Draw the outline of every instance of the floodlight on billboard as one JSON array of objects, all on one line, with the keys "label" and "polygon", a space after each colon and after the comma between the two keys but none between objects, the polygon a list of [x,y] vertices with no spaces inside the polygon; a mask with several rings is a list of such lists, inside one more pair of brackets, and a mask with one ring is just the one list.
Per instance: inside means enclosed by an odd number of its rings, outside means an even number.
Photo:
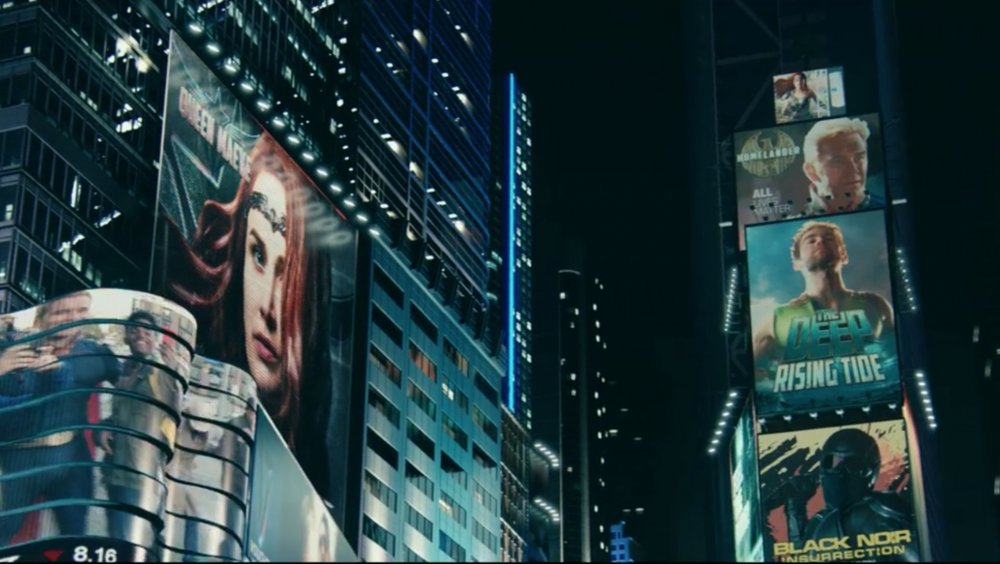
[{"label": "floodlight on billboard", "polygon": [[804,219],[755,226],[747,229],[747,254],[757,414],[762,417],[901,401],[900,378],[886,236],[883,210],[829,216],[820,220]]},{"label": "floodlight on billboard", "polygon": [[736,157],[735,175],[737,199],[737,216],[741,250],[745,248],[743,231],[746,226],[785,219],[821,216],[885,207],[886,195],[880,126],[877,113],[853,117],[843,117],[734,133]]}]

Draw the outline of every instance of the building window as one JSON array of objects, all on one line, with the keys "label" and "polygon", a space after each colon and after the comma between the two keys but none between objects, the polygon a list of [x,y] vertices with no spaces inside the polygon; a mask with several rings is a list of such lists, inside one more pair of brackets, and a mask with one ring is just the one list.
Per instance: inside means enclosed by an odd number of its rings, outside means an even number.
[{"label": "building window", "polygon": [[439,549],[457,562],[462,562],[466,561],[466,552],[464,548],[442,531],[439,529]]},{"label": "building window", "polygon": [[363,516],[363,534],[371,540],[383,548],[390,556],[394,556],[395,542],[395,536],[391,533],[373,521],[366,515]]},{"label": "building window", "polygon": [[384,416],[394,427],[399,428],[400,414],[399,410],[387,399],[373,387],[369,386],[368,403],[371,407]]},{"label": "building window", "polygon": [[404,544],[403,547],[404,552],[403,557],[403,562],[427,562],[421,556],[412,550]]},{"label": "building window", "polygon": [[410,340],[409,349],[410,357],[413,362],[432,382],[436,382],[436,366],[424,352],[414,343]]},{"label": "building window", "polygon": [[378,306],[372,305],[372,313],[373,323],[387,335],[397,346],[402,347],[403,332]]},{"label": "building window", "polygon": [[370,449],[391,466],[395,469],[398,467],[398,451],[394,448],[373,430],[369,427],[367,430],[367,444]]},{"label": "building window", "polygon": [[467,515],[466,510],[457,503],[453,498],[443,491],[441,491],[440,494],[439,505],[444,513],[446,514],[463,527],[465,527],[467,522]]},{"label": "building window", "polygon": [[374,267],[374,280],[379,287],[402,309],[404,302],[404,292],[391,278],[377,263]]},{"label": "building window", "polygon": [[370,360],[397,386],[401,386],[401,369],[394,363],[380,350],[373,344],[370,345]]},{"label": "building window", "polygon": [[460,353],[456,347],[446,338],[443,340],[443,348],[446,357],[450,359],[457,368],[463,375],[468,376],[469,363],[466,357]]},{"label": "building window", "polygon": [[367,491],[373,496],[380,501],[394,512],[397,510],[397,501],[398,497],[395,491],[372,474],[365,469],[365,486]]},{"label": "building window", "polygon": [[456,482],[464,488],[467,488],[467,473],[462,467],[449,456],[442,451],[441,456],[440,465],[441,469],[451,476]]},{"label": "building window", "polygon": [[411,442],[412,442],[432,460],[435,456],[435,444],[433,440],[416,426],[413,422],[408,420],[407,431],[407,435]]},{"label": "building window", "polygon": [[407,393],[409,398],[423,411],[433,420],[436,420],[436,405],[412,380],[408,380],[408,386]]},{"label": "building window", "polygon": [[495,471],[497,467],[496,461],[486,454],[484,450],[480,448],[477,444],[473,443],[473,450],[472,448],[473,459],[476,464],[482,468],[488,470]]},{"label": "building window", "polygon": [[415,305],[411,302],[410,307],[410,313],[411,321],[426,335],[434,342],[437,343],[438,333],[438,329],[424,313]]},{"label": "building window", "polygon": [[498,544],[497,537],[475,519],[473,519],[473,534],[476,539],[493,552],[496,552]]},{"label": "building window", "polygon": [[478,406],[473,406],[473,411],[472,418],[474,422],[479,428],[483,430],[486,435],[496,443],[498,440],[498,428],[496,424],[492,422]]},{"label": "building window", "polygon": [[499,393],[494,387],[490,385],[478,370],[476,370],[474,379],[476,387],[490,403],[492,405],[499,405]]},{"label": "building window", "polygon": [[405,504],[406,508],[406,523],[425,536],[429,540],[433,541],[433,526],[432,522],[415,509],[410,504]]},{"label": "building window", "polygon": [[434,484],[429,478],[413,465],[408,460],[405,464],[405,476],[408,482],[415,486],[421,492],[432,500],[434,497]]},{"label": "building window", "polygon": [[442,426],[445,433],[450,437],[464,450],[468,448],[468,436],[466,432],[462,430],[460,426],[453,421],[444,411],[442,414]]}]

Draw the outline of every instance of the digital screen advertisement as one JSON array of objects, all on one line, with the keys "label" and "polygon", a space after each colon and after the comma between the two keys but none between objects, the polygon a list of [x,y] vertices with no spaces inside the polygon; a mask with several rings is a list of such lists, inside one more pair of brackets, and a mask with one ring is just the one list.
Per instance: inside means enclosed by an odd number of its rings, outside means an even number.
[{"label": "digital screen advertisement", "polygon": [[859,561],[878,562],[920,561],[920,553],[914,509],[910,466],[904,422],[900,419],[886,421],[758,435],[761,499],[766,518],[765,545],[768,560],[782,562]]},{"label": "digital screen advertisement", "polygon": [[260,414],[254,459],[253,480],[246,548],[247,561],[353,562],[358,559],[322,499],[306,480],[302,470],[288,451],[274,425],[265,414]]},{"label": "digital screen advertisement", "polygon": [[760,562],[764,561],[757,464],[757,450],[755,438],[752,407],[748,401],[733,434],[730,447],[731,490],[733,514],[735,558],[739,562]]},{"label": "digital screen advertisement", "polygon": [[[22,546],[42,550],[41,542],[57,537],[102,537],[150,548],[161,525],[160,509],[166,492],[163,470],[175,447],[183,395],[186,388],[196,328],[194,319],[186,311],[157,296],[124,290],[98,289],[63,295],[36,307],[0,316],[3,333],[0,342],[0,547],[9,547],[18,555]],[[126,546],[109,540],[103,547]]]},{"label": "digital screen advertisement", "polygon": [[265,131],[241,103],[176,35],[171,36],[158,199],[157,256],[153,258],[154,288],[191,311],[199,323],[198,345],[205,355],[246,370],[256,382],[259,400],[319,493],[341,511],[346,507],[348,441],[357,233],[273,136]]},{"label": "digital screen advertisement", "polygon": [[840,116],[846,113],[843,70],[841,66],[775,75],[773,79],[775,122],[778,124]]},{"label": "digital screen advertisement", "polygon": [[813,219],[788,221],[747,228],[747,254],[757,417],[824,410],[900,400],[900,377],[884,215],[880,210]]},{"label": "digital screen advertisement", "polygon": [[736,154],[735,177],[737,196],[737,214],[741,249],[745,248],[743,231],[746,226],[779,220],[820,216],[885,207],[886,197],[881,131],[877,113],[852,117],[841,117],[734,133],[734,147]]}]

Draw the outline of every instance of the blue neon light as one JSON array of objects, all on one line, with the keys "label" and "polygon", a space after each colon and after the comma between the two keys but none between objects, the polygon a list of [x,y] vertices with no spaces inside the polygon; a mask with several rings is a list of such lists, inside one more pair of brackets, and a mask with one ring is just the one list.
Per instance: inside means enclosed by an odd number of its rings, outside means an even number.
[{"label": "blue neon light", "polygon": [[514,207],[515,199],[514,193],[515,189],[515,95],[514,75],[509,74],[509,105],[508,154],[509,159],[508,166],[508,232],[509,236],[508,247],[508,368],[508,388],[507,407],[511,412],[515,412],[515,360],[516,362],[514,331],[514,308],[515,234],[514,223],[515,211]]}]

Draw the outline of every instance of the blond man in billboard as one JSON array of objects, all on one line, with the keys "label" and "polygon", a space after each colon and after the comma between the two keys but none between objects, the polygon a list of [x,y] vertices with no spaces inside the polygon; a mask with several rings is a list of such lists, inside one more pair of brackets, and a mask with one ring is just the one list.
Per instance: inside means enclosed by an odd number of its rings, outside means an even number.
[{"label": "blond man in billboard", "polygon": [[824,310],[842,311],[863,310],[871,327],[873,337],[877,341],[884,331],[893,331],[894,321],[892,307],[886,299],[873,292],[851,290],[845,286],[842,275],[842,269],[848,262],[848,254],[842,231],[835,223],[809,220],[803,223],[793,236],[790,252],[793,269],[802,274],[805,286],[803,293],[775,309],[773,314],[755,329],[753,337],[753,353],[757,366],[766,365],[776,347],[782,350],[786,347],[792,321],[797,318],[813,316],[817,311]]},{"label": "blond man in billboard", "polygon": [[806,135],[803,142],[803,172],[809,181],[809,198],[800,216],[825,215],[883,206],[884,202],[869,192],[866,187],[868,171],[868,142],[871,132],[866,122],[857,118],[836,118],[816,122]]}]

